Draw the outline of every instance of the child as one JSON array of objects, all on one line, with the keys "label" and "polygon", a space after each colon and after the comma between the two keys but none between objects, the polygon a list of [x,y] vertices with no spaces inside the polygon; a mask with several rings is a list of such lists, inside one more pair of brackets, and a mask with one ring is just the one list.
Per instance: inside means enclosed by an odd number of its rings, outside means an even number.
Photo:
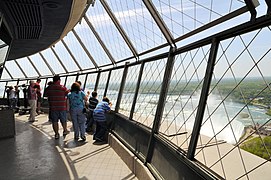
[{"label": "child", "polygon": [[86,125],[86,132],[92,132],[93,130],[93,112],[96,107],[98,103],[97,96],[97,92],[95,91],[92,92],[92,97],[89,98],[89,106],[88,104],[89,111],[87,120]]},{"label": "child", "polygon": [[98,104],[94,110],[93,114],[93,118],[96,123],[96,131],[95,131],[93,139],[99,142],[104,142],[106,140],[105,137],[107,129],[106,118],[105,114],[111,110],[111,105],[112,105],[107,97],[104,97],[102,101],[103,102],[98,103]]}]

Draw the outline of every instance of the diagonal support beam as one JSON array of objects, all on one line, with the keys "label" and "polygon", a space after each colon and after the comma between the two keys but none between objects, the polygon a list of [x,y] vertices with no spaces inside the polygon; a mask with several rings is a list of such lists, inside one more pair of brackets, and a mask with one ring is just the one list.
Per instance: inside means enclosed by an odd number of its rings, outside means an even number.
[{"label": "diagonal support beam", "polygon": [[55,50],[51,47],[51,49],[53,53],[57,59],[58,61],[61,65],[65,71],[65,73],[68,73],[68,70],[67,69],[57,54]]},{"label": "diagonal support beam", "polygon": [[25,77],[26,79],[28,77],[24,71],[19,64],[16,59],[14,61],[15,63],[21,71]]},{"label": "diagonal support beam", "polygon": [[31,64],[34,68],[40,78],[42,76],[40,72],[38,70],[28,55],[27,58]]},{"label": "diagonal support beam", "polygon": [[61,41],[68,52],[77,66],[81,72],[83,70],[79,63],[78,62],[75,57],[72,53],[71,51],[63,39]]},{"label": "diagonal support beam", "polygon": [[172,47],[176,47],[174,40],[174,38],[170,31],[169,30],[165,23],[161,17],[159,13],[152,2],[149,0],[143,0],[143,2],[153,18],[159,28],[163,34],[167,41],[170,45]]},{"label": "diagonal support beam", "polygon": [[51,71],[52,75],[55,75],[55,73],[50,65],[42,54],[42,53],[39,52],[39,54],[43,60],[45,64],[46,64],[50,71]]},{"label": "diagonal support beam", "polygon": [[95,67],[96,68],[98,68],[98,66],[96,62],[86,47],[79,36],[78,35],[74,29],[72,29],[72,31],[78,41],[84,50],[91,61]]},{"label": "diagonal support beam", "polygon": [[200,136],[200,132],[204,114],[207,102],[208,95],[213,75],[214,65],[215,67],[216,58],[218,50],[219,42],[215,37],[212,41],[208,62],[206,70],[203,84],[201,92],[200,97],[198,108],[192,133],[187,154],[187,158],[191,160],[195,159],[194,158],[197,145],[199,136]]},{"label": "diagonal support beam", "polygon": [[124,40],[125,41],[132,52],[134,56],[134,57],[138,57],[138,54],[135,48],[130,40],[124,30],[115,16],[109,6],[105,0],[100,0],[101,3],[105,10],[108,14],[110,17],[112,21],[113,22],[120,33]]},{"label": "diagonal support beam", "polygon": [[84,18],[91,30],[100,44],[109,58],[111,60],[112,64],[116,64],[116,63],[113,57],[110,52],[107,48],[105,44],[104,43],[95,29],[92,24],[87,17],[88,16],[84,16]]}]

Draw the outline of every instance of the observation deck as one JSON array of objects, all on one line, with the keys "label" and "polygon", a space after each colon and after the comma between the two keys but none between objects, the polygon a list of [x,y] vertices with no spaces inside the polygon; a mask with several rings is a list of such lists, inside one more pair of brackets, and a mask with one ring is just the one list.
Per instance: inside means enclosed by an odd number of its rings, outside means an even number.
[{"label": "observation deck", "polygon": [[[55,75],[60,75],[61,84],[70,89],[73,82],[81,81],[81,88],[86,92],[97,91],[100,102],[105,95],[112,103],[112,113],[108,115],[109,121],[114,123],[110,128],[110,139],[108,149],[113,154],[112,149],[117,141],[127,149],[134,159],[142,164],[157,179],[248,179],[270,179],[269,175],[271,155],[271,138],[270,134],[271,118],[271,63],[270,59],[271,51],[271,0],[226,0],[212,1],[144,0],[68,0],[64,1],[52,0],[0,0],[0,105],[7,105],[7,87],[18,86],[21,105],[27,102],[24,83],[28,86],[30,81],[41,79],[40,87],[43,91]],[[68,163],[78,160],[78,164],[86,162],[87,153],[84,148],[91,152],[99,151],[89,138],[88,143],[78,146],[68,137],[64,140],[56,141],[49,139],[52,135],[44,115],[39,116],[40,120],[31,124],[23,123],[25,116],[16,116],[17,136],[13,139],[1,140],[0,144],[6,142],[15,144],[23,133],[39,133],[49,149],[53,149],[62,164],[64,164],[63,153],[68,159],[67,178],[76,179],[92,177],[74,164]],[[135,178],[130,173],[135,172],[137,178],[141,179],[132,167],[130,171],[116,178]],[[48,103],[45,98],[41,100],[44,108]],[[0,170],[6,174],[4,164]],[[22,158],[15,154],[15,158]]]}]

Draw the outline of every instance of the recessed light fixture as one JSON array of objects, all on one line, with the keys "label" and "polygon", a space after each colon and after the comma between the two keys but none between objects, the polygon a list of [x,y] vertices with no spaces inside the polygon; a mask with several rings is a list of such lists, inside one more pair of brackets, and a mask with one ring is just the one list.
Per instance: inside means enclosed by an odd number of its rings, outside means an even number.
[{"label": "recessed light fixture", "polygon": [[51,9],[59,9],[62,5],[56,2],[52,1],[45,1],[47,2],[43,2],[42,5],[44,8]]}]

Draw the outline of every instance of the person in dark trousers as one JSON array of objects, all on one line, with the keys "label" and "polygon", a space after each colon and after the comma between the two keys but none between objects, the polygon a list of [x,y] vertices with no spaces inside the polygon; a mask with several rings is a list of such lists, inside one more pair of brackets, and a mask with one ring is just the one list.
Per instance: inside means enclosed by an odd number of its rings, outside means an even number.
[{"label": "person in dark trousers", "polygon": [[88,107],[89,111],[87,117],[86,128],[86,132],[94,132],[93,123],[94,125],[93,121],[94,123],[93,116],[93,112],[97,105],[98,104],[97,93],[98,92],[94,91],[90,94],[92,95],[89,99],[89,103]]},{"label": "person in dark trousers", "polygon": [[96,130],[94,134],[93,139],[97,141],[98,142],[104,142],[106,141],[106,137],[105,137],[107,129],[106,117],[106,113],[110,111],[111,109],[111,105],[112,105],[107,97],[104,97],[102,101],[103,102],[98,103],[98,104],[94,110],[93,115],[94,120],[96,123]]}]

